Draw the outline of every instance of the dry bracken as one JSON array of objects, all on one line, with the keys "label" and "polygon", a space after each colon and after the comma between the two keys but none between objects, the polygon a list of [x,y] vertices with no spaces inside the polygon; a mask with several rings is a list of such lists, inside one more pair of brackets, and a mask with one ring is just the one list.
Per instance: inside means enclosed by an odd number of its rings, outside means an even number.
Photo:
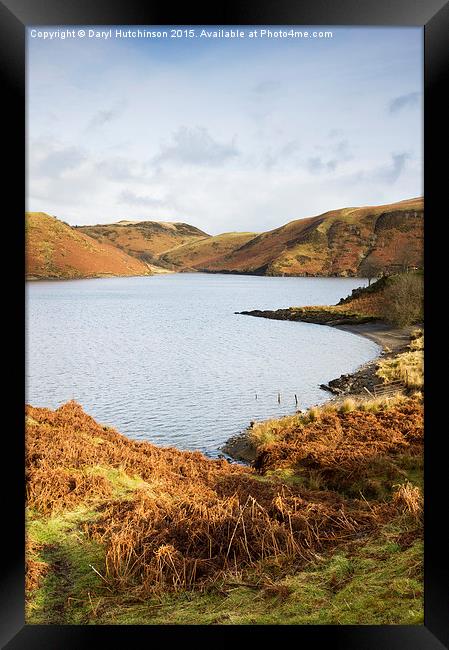
[{"label": "dry bracken", "polygon": [[[58,510],[89,504],[98,514],[84,524],[86,535],[101,543],[105,551],[105,577],[110,587],[131,592],[140,597],[151,593],[202,586],[215,580],[225,572],[252,566],[267,558],[280,562],[303,563],[317,552],[372,532],[398,509],[392,504],[369,504],[362,499],[352,500],[333,492],[306,489],[276,481],[260,481],[253,469],[218,460],[209,460],[198,452],[183,452],[170,448],[159,448],[149,443],[129,440],[112,429],[98,424],[73,401],[55,410],[27,407],[26,463],[28,505],[45,517]],[[395,447],[419,445],[419,435],[408,418],[417,414],[403,410],[401,431],[397,426],[382,441],[382,427],[369,427],[362,436],[362,451],[355,454],[355,444],[348,457],[345,437],[357,422],[353,421],[349,428],[341,421],[327,453],[317,434],[324,421],[311,422],[308,429],[315,430],[316,444],[309,443],[306,455],[318,457],[332,466],[350,457],[360,463],[367,451],[378,452]],[[119,470],[136,479],[137,487],[125,498],[117,496],[106,470],[101,477],[95,469],[100,467]],[[338,418],[362,417],[352,412],[333,416],[332,424],[338,424]],[[397,422],[399,415],[391,416],[384,412],[384,426]],[[299,445],[294,444],[293,449],[298,453]]]}]

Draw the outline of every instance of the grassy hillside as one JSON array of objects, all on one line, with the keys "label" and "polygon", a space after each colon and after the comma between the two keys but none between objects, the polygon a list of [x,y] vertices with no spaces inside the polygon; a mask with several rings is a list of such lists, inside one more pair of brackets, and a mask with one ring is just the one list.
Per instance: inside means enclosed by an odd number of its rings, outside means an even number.
[{"label": "grassy hillside", "polygon": [[225,233],[189,243],[167,252],[161,256],[161,260],[166,262],[182,270],[200,270],[204,269],[209,270],[214,268],[224,262],[228,256],[255,237],[257,233],[235,232]]},{"label": "grassy hillside", "polygon": [[27,623],[82,624],[405,624],[422,623],[422,405],[419,397],[405,397],[367,408],[349,410],[336,407],[270,422],[269,432],[256,429],[258,452],[255,469],[207,459],[199,453],[157,448],[149,443],[132,441],[87,416],[73,401],[54,411],[28,406],[26,415],[27,543]]},{"label": "grassy hillside", "polygon": [[146,262],[158,264],[160,255],[179,246],[200,240],[207,239],[209,235],[195,227],[184,223],[145,221],[121,221],[116,223],[100,225],[76,227],[77,231],[82,232],[96,239],[102,243],[109,243]]},{"label": "grassy hillside", "polygon": [[25,214],[26,234],[26,275],[28,279],[67,279],[112,276],[126,276],[147,275],[151,273],[145,263],[135,258],[107,243],[101,243],[52,216],[42,213],[29,212]]},{"label": "grassy hillside", "polygon": [[[29,239],[30,261],[30,275],[53,277],[83,277],[108,273],[85,261],[86,255],[74,253],[72,232],[78,235],[81,249],[89,242],[92,254],[102,256],[97,265],[101,268],[112,247],[121,253],[125,253],[149,265],[153,270],[196,271],[304,276],[376,276],[382,271],[390,272],[423,266],[423,198],[416,198],[388,205],[339,209],[320,215],[292,221],[274,230],[258,234],[250,232],[234,232],[211,236],[195,227],[184,223],[144,221],[121,221],[117,223],[69,228],[63,233],[61,224],[59,240],[55,242],[56,226],[44,226],[43,218],[37,231],[37,213],[31,213],[33,237]],[[128,266],[128,271],[122,272],[114,269],[113,274],[128,275],[139,273],[138,266]],[[64,247],[64,255],[58,253],[59,244],[65,239],[73,245]],[[121,257],[122,267],[116,257],[113,267],[122,268],[125,257]],[[92,239],[100,246],[92,249]],[[77,272],[80,263],[84,267]]]},{"label": "grassy hillside", "polygon": [[279,228],[258,235],[221,260],[210,263],[207,270],[274,275],[364,276],[372,266],[389,270],[405,266],[421,266],[423,253],[423,198],[418,198],[387,205],[334,210],[321,215],[293,221]]},{"label": "grassy hillside", "polygon": [[293,307],[275,310],[261,310],[243,311],[242,314],[278,320],[300,321],[333,326],[340,325],[352,325],[366,323],[372,321],[383,321],[395,326],[400,327],[421,323],[424,317],[423,288],[423,271],[412,271],[414,272],[396,274],[382,277],[368,287],[354,289],[349,297],[340,300],[336,305]]}]

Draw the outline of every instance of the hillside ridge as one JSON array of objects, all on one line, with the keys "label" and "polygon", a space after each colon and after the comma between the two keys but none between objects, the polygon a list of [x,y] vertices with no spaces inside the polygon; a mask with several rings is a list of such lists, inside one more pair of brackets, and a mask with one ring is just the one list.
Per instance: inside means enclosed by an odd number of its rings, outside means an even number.
[{"label": "hillside ridge", "polygon": [[160,261],[160,256],[170,250],[189,243],[209,238],[208,234],[201,230],[184,222],[153,221],[149,220],[139,221],[131,221],[123,220],[115,223],[84,226],[75,226],[75,229],[95,239],[101,243],[108,243],[147,263],[171,270],[171,265]]},{"label": "hillside ridge", "polygon": [[[161,271],[223,273],[277,276],[300,276],[375,277],[383,273],[423,267],[423,232],[424,214],[423,197],[417,197],[379,206],[347,207],[290,221],[267,232],[230,232],[212,235],[184,222],[122,220],[114,223],[72,227],[59,221],[66,229],[66,238],[71,239],[69,232],[88,239],[78,241],[84,250],[88,241],[92,254],[102,256],[101,266],[105,267],[106,257],[111,255],[112,275],[133,275]],[[28,238],[29,256],[32,262],[28,275],[40,277],[58,277],[58,263],[54,269],[48,259],[44,265],[45,273],[36,262],[36,256],[41,260],[52,246],[51,227],[48,233],[42,228],[39,236]],[[61,277],[94,277],[96,272],[77,269],[76,259],[70,268],[61,271]],[[63,253],[55,252],[62,270],[67,266],[60,258]],[[111,272],[97,269],[97,274],[103,275]],[[92,241],[101,248],[94,248]],[[119,263],[116,252],[121,254]]]},{"label": "hillside ridge", "polygon": [[385,205],[333,210],[323,214],[291,221],[284,225],[270,231],[261,233],[224,258],[200,270],[221,272],[247,273],[264,275],[329,276],[350,276],[365,275],[368,266],[384,270],[391,270],[404,265],[416,267],[422,267],[423,233],[423,198],[418,198]]},{"label": "hillside ridge", "polygon": [[101,243],[83,233],[78,231],[56,217],[40,212],[26,212],[25,217],[26,257],[26,279],[76,279],[100,277],[150,275],[151,273],[147,264],[131,256],[108,243]]}]

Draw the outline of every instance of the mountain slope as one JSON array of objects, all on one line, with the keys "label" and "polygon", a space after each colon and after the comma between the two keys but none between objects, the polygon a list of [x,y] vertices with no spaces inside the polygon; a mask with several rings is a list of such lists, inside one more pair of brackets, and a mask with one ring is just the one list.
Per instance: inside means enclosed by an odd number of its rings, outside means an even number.
[{"label": "mountain slope", "polygon": [[171,250],[161,255],[160,262],[165,262],[180,270],[189,270],[212,269],[226,260],[229,255],[256,237],[258,233],[237,232],[230,232],[194,241]]},{"label": "mountain slope", "polygon": [[76,230],[96,239],[101,243],[109,243],[125,251],[129,254],[151,263],[157,263],[160,255],[174,248],[191,242],[209,238],[208,234],[191,225],[178,222],[128,221],[121,221],[116,223],[106,224],[100,224],[92,226],[77,226]]},{"label": "mountain slope", "polygon": [[264,233],[234,232],[212,236],[186,223],[125,221],[103,225],[71,227],[43,213],[28,213],[28,275],[34,277],[93,277],[101,275],[139,275],[161,270],[221,272],[281,276],[376,276],[382,271],[397,271],[406,268],[421,267],[423,263],[423,198],[416,198],[386,205],[338,209],[319,215],[292,221],[276,229]]},{"label": "mountain slope", "polygon": [[145,263],[135,258],[107,243],[101,243],[52,216],[42,213],[28,212],[25,217],[26,229],[26,278],[31,279],[67,279],[110,276],[126,276],[149,275],[150,271]]},{"label": "mountain slope", "polygon": [[[370,265],[386,269],[403,266],[421,266],[423,251],[423,198],[417,198],[386,205],[339,209],[316,216],[293,221],[277,229],[258,235],[221,259],[210,262],[202,269],[217,272],[252,273],[266,275],[291,275],[346,276],[363,275]],[[177,251],[179,260],[181,251]]]}]

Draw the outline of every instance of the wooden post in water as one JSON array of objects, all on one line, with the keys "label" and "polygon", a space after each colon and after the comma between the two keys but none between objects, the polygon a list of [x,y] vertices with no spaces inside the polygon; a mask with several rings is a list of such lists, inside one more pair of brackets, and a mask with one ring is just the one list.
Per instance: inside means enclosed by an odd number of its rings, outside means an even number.
[{"label": "wooden post in water", "polygon": [[297,407],[298,405],[298,399],[296,394],[294,395],[295,399],[295,403]]},{"label": "wooden post in water", "polygon": [[278,404],[282,403],[281,402],[281,395],[282,394],[278,393]]}]

